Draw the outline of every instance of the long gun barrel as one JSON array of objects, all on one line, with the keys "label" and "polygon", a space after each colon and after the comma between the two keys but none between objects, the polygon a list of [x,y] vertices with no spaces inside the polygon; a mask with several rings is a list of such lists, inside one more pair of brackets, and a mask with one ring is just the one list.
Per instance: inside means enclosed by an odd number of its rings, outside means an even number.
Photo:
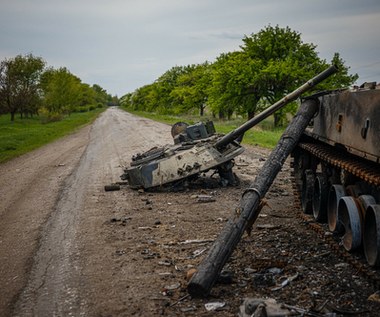
[{"label": "long gun barrel", "polygon": [[272,114],[289,103],[297,99],[301,95],[305,92],[313,87],[339,70],[334,64],[328,68],[308,81],[304,84],[278,101],[262,112],[248,121],[236,129],[232,131],[223,137],[215,143],[216,148],[221,148],[225,146],[242,135],[248,130]]}]

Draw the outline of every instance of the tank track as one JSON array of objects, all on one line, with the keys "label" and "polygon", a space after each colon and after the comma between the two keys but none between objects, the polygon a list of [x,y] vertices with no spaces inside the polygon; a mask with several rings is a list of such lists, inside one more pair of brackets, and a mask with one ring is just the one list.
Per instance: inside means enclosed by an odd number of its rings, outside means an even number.
[{"label": "tank track", "polygon": [[[295,200],[294,201],[294,205],[298,211],[297,216],[302,222],[308,224],[309,229],[313,231],[323,240],[328,244],[333,252],[348,263],[356,270],[364,276],[373,284],[376,289],[380,289],[380,272],[370,266],[362,260],[357,258],[352,254],[344,249],[334,237],[333,234],[326,234],[327,231],[322,224],[317,222],[312,215],[304,214],[302,207],[299,186],[296,181],[294,173],[292,171],[292,181]],[[299,143],[298,146],[302,149],[319,158],[320,160],[328,163],[335,167],[338,167],[347,171],[357,177],[375,186],[380,186],[380,172],[377,167],[371,163],[369,164],[359,159],[335,150],[330,146],[322,144],[306,143]]]},{"label": "tank track", "polygon": [[333,252],[339,257],[348,263],[371,282],[376,289],[380,289],[380,273],[378,272],[367,264],[360,260],[340,246],[338,241],[331,235],[326,235],[326,229],[311,216],[303,213],[301,204],[301,200],[299,195],[298,187],[293,180],[293,188],[295,200],[294,201],[294,205],[299,212],[297,214],[298,219],[303,222],[307,224],[309,229],[313,231],[317,234],[319,238],[326,242],[330,247]]},{"label": "tank track", "polygon": [[377,166],[376,166],[371,162],[364,162],[356,157],[352,157],[346,153],[339,152],[335,150],[330,146],[321,144],[305,143],[299,143],[298,146],[314,155],[323,161],[327,162],[333,166],[341,168],[356,176],[370,184],[376,186],[380,186],[380,172]]}]

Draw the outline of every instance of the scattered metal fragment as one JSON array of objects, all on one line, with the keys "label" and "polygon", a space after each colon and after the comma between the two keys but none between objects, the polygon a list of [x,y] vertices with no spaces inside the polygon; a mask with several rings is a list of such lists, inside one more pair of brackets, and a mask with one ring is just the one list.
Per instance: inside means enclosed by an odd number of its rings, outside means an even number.
[{"label": "scattered metal fragment", "polygon": [[168,260],[163,260],[165,261],[159,261],[158,264],[164,266],[171,266],[173,263],[172,262]]},{"label": "scattered metal fragment", "polygon": [[213,196],[209,195],[197,195],[196,198],[197,198],[197,202],[202,203],[215,202],[216,200]]},{"label": "scattered metal fragment", "polygon": [[279,303],[274,299],[270,298],[266,299],[260,298],[246,298],[241,306],[240,305],[240,310],[238,316],[241,317],[282,317],[291,316],[291,312],[288,308],[283,308],[283,305]]},{"label": "scattered metal fragment", "polygon": [[178,289],[181,285],[180,283],[176,283],[171,285],[165,286],[166,291],[167,290],[173,290]]},{"label": "scattered metal fragment", "polygon": [[280,229],[281,227],[280,225],[266,224],[260,224],[255,227],[258,229]]},{"label": "scattered metal fragment", "polygon": [[213,239],[197,239],[193,240],[187,240],[180,242],[178,242],[179,245],[194,244],[198,244],[212,242],[215,240]]},{"label": "scattered metal fragment", "polygon": [[120,185],[116,184],[112,184],[108,185],[105,185],[104,188],[105,191],[116,191],[120,190]]},{"label": "scattered metal fragment", "polygon": [[195,258],[203,254],[207,249],[208,248],[204,248],[202,249],[198,249],[192,252],[192,254],[191,258]]},{"label": "scattered metal fragment", "polygon": [[198,309],[194,306],[188,306],[190,307],[180,308],[181,313],[182,312],[190,312],[195,311]]},{"label": "scattered metal fragment", "polygon": [[205,304],[205,307],[207,311],[214,311],[222,308],[227,304],[224,302],[210,302]]},{"label": "scattered metal fragment", "polygon": [[285,279],[280,285],[276,287],[271,289],[272,291],[276,291],[281,289],[288,285],[291,282],[295,280],[299,276],[298,271],[296,274]]}]

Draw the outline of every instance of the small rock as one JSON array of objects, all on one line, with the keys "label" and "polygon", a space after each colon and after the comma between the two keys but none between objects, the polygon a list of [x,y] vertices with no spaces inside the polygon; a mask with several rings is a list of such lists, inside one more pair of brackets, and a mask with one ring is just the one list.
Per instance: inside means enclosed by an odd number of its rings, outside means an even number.
[{"label": "small rock", "polygon": [[172,264],[173,263],[168,260],[163,260],[165,261],[159,261],[158,264],[160,265],[167,266],[171,266]]},{"label": "small rock", "polygon": [[335,265],[335,268],[344,268],[342,269],[347,268],[350,266],[348,263],[346,263],[342,262],[344,263],[339,263]]},{"label": "small rock", "polygon": [[182,313],[183,312],[187,312],[196,311],[196,307],[192,306],[188,307],[185,307],[180,309]]},{"label": "small rock", "polygon": [[180,283],[176,283],[168,286],[165,286],[165,289],[168,290],[172,291],[173,290],[177,289],[181,286]]}]

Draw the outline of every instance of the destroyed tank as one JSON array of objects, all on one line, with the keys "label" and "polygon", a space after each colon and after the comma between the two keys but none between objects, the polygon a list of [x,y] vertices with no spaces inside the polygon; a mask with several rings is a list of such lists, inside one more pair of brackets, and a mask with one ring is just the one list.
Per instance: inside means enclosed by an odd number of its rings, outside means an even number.
[{"label": "destroyed tank", "polygon": [[174,141],[174,145],[167,145],[160,147],[155,147],[146,152],[137,154],[133,156],[130,165],[124,172],[121,178],[127,180],[130,187],[136,189],[142,188],[147,189],[154,188],[168,184],[171,186],[179,186],[185,181],[194,179],[198,177],[200,173],[205,173],[211,169],[215,169],[219,172],[220,178],[220,182],[224,185],[235,185],[237,181],[232,171],[233,159],[244,151],[244,148],[236,141],[231,142],[225,147],[218,149],[213,145],[221,136],[215,133],[215,129],[212,120],[205,123],[201,122],[193,125],[189,125],[183,122],[179,122],[173,125],[171,131]]},{"label": "destroyed tank", "polygon": [[130,164],[125,170],[121,178],[128,181],[129,186],[134,189],[148,189],[185,182],[196,178],[200,175],[210,170],[216,170],[220,176],[220,182],[224,185],[233,185],[238,182],[232,170],[234,158],[242,153],[244,149],[240,144],[241,139],[246,131],[290,102],[295,100],[305,92],[337,71],[336,66],[331,66],[271,106],[261,113],[226,135],[220,135],[216,133],[212,122],[200,123],[189,126],[185,123],[179,122],[172,127],[172,135],[174,139],[174,144],[153,148],[146,152],[134,155]]},{"label": "destroyed tank", "polygon": [[300,193],[303,212],[312,214],[317,221],[326,223],[326,230],[330,230],[335,238],[340,239],[343,246],[349,252],[364,252],[368,264],[372,266],[380,266],[380,86],[375,83],[367,83],[351,89],[327,91],[314,96],[320,102],[319,111],[308,128],[304,132],[297,146],[292,153],[294,174],[297,185]]}]

